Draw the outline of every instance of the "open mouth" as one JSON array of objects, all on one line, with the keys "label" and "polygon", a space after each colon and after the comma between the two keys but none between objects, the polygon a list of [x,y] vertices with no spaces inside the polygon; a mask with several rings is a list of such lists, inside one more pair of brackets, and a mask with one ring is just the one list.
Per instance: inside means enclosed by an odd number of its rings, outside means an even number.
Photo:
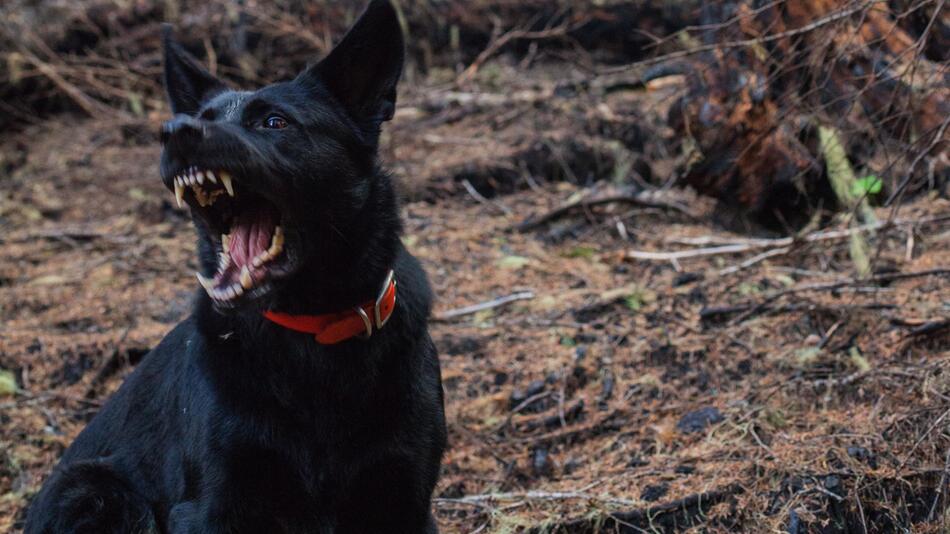
[{"label": "open mouth", "polygon": [[184,201],[205,222],[212,233],[212,239],[219,247],[219,259],[216,272],[210,278],[196,272],[197,278],[207,293],[218,305],[235,305],[241,300],[259,296],[267,292],[273,279],[289,272],[289,259],[285,249],[285,235],[281,223],[281,215],[276,206],[264,197],[246,189],[227,170],[212,170],[190,167],[175,176],[172,181],[176,200],[181,207]]}]

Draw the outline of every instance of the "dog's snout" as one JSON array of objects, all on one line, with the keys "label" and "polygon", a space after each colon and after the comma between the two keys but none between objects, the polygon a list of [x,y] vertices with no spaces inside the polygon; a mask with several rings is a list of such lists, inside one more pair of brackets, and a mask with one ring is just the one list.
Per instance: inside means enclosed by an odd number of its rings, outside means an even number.
[{"label": "dog's snout", "polygon": [[162,144],[166,145],[173,140],[187,144],[197,142],[204,138],[207,134],[207,129],[203,122],[190,116],[180,114],[163,124],[160,137]]}]

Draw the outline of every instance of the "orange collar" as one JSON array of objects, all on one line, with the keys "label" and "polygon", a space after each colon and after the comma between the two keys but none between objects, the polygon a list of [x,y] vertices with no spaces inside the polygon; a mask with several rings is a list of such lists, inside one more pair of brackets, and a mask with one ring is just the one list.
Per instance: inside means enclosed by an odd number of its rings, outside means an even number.
[{"label": "orange collar", "polygon": [[384,326],[395,310],[396,284],[393,271],[390,270],[375,301],[371,301],[342,312],[317,315],[292,315],[268,310],[263,313],[264,317],[275,323],[292,330],[313,334],[317,342],[324,345],[335,344],[359,336],[367,338],[372,335],[374,327],[378,330]]}]

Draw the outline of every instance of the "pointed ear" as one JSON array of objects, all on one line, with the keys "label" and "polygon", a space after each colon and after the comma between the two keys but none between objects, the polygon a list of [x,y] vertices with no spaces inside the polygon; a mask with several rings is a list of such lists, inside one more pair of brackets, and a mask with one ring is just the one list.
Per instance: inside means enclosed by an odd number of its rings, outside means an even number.
[{"label": "pointed ear", "polygon": [[298,78],[309,79],[318,78],[347,110],[352,118],[363,127],[378,132],[379,124],[392,118],[395,110],[396,86],[402,71],[404,56],[404,46],[402,32],[397,13],[389,0],[372,0],[358,20],[341,41],[326,58],[303,73]]},{"label": "pointed ear", "polygon": [[164,83],[173,114],[195,115],[206,100],[218,93],[228,89],[224,83],[205,70],[200,64],[177,43],[172,38],[172,26],[165,23],[162,28],[162,32],[164,67]]}]

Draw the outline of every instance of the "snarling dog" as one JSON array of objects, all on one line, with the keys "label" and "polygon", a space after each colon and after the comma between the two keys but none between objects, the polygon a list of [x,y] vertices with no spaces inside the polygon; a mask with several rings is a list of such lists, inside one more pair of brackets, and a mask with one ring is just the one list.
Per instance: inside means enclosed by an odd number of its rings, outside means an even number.
[{"label": "snarling dog", "polygon": [[437,530],[429,507],[446,439],[439,363],[426,326],[432,296],[421,265],[402,246],[394,185],[378,164],[377,147],[381,124],[393,117],[404,46],[396,12],[387,0],[374,0],[341,42],[323,59],[292,80],[251,91],[232,90],[205,70],[164,32],[165,82],[174,117],[163,126],[161,174],[165,186],[190,209],[197,233],[200,269],[194,311],[150,352],[68,449],[34,501],[27,518],[26,533],[433,533]]}]

